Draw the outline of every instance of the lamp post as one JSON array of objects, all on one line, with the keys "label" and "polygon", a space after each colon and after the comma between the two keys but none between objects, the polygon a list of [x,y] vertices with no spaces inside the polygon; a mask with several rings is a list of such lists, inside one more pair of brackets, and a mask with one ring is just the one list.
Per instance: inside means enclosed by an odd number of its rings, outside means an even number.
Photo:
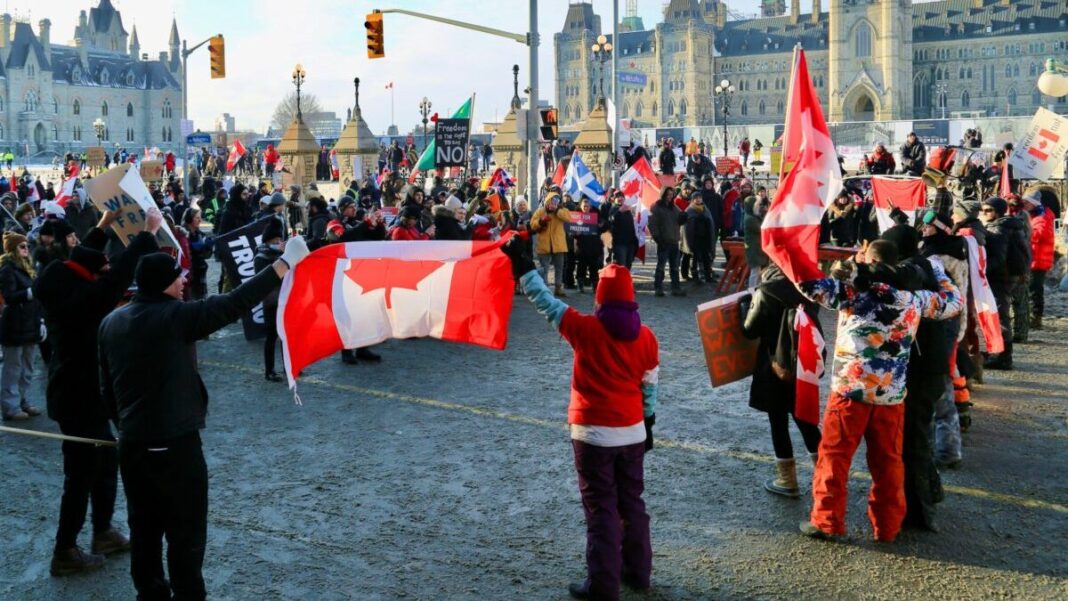
[{"label": "lamp post", "polygon": [[1050,58],[1046,60],[1044,72],[1040,75],[1036,83],[1037,87],[1044,95],[1057,98],[1068,95],[1068,63],[1060,62],[1055,59]]},{"label": "lamp post", "polygon": [[939,105],[941,109],[941,118],[946,119],[946,111],[947,99],[946,94],[948,91],[948,84],[944,82],[940,82],[935,85],[935,90]]},{"label": "lamp post", "polygon": [[727,79],[723,79],[714,90],[715,97],[720,99],[723,117],[723,131],[724,157],[727,157],[729,153],[727,124],[730,111],[730,100],[736,89]]},{"label": "lamp post", "polygon": [[301,87],[305,79],[306,73],[301,64],[297,63],[291,75],[293,83],[296,87],[296,91],[297,113],[296,117],[299,122],[303,123],[301,107]]},{"label": "lamp post", "polygon": [[611,60],[613,45],[608,41],[606,36],[602,34],[597,37],[596,43],[591,46],[592,55],[593,61],[600,63],[599,88],[599,92],[598,103],[603,106],[605,102],[603,82],[605,67],[605,63]]},{"label": "lamp post", "polygon": [[106,123],[102,119],[98,117],[92,124],[95,131],[98,143],[98,147],[102,145],[103,134],[106,127]]},{"label": "lamp post", "polygon": [[427,97],[424,96],[419,105],[420,112],[422,117],[423,133],[423,148],[427,148],[428,124],[428,116],[432,108],[432,104]]}]

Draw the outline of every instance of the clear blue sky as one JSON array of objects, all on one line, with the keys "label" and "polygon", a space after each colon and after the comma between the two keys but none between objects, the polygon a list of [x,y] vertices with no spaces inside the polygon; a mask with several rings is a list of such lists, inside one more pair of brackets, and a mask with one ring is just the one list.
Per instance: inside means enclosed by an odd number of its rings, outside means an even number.
[{"label": "clear blue sky", "polygon": [[[165,49],[172,16],[177,18],[180,35],[192,45],[218,32],[226,35],[227,79],[210,80],[206,47],[190,57],[190,114],[199,128],[210,129],[216,116],[227,111],[236,117],[239,129],[264,130],[279,98],[293,89],[290,74],[295,63],[302,62],[308,74],[304,90],[318,97],[325,110],[336,111],[342,119],[353,100],[352,78],[361,77],[361,105],[372,130],[381,131],[390,123],[390,96],[384,84],[394,81],[395,121],[404,132],[419,121],[418,101],[425,95],[442,114],[459,106],[468,95],[476,92],[475,121],[491,121],[504,115],[511,97],[511,65],[520,64],[521,89],[527,80],[527,48],[516,42],[399,15],[385,15],[386,58],[372,61],[366,58],[363,16],[373,8],[407,8],[516,32],[528,30],[528,3],[524,0],[321,0],[298,2],[291,0],[111,0],[122,13],[127,32],[136,25],[143,52],[155,57]],[[36,0],[17,2],[5,0],[5,11],[34,23],[47,16],[52,22],[52,41],[63,44],[72,38],[79,11],[95,7],[100,0]],[[561,29],[569,0],[541,0],[539,4],[540,52],[540,97],[553,99],[552,34]],[[647,27],[659,22],[664,0],[638,0],[639,13]],[[606,30],[611,20],[611,0],[592,0]],[[731,10],[756,13],[758,0],[730,1]],[[802,11],[810,10],[811,0],[802,1]],[[626,1],[620,0],[621,15]]]}]

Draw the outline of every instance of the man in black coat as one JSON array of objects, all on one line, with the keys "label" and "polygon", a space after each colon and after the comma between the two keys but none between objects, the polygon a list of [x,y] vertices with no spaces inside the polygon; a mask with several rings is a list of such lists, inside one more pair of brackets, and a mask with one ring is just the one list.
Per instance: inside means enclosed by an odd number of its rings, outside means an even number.
[{"label": "man in black coat", "polygon": [[622,265],[630,270],[639,246],[635,223],[635,216],[634,209],[627,204],[623,193],[618,191],[614,195],[612,207],[602,207],[612,239],[611,253],[611,262]]},{"label": "man in black coat", "polygon": [[[127,499],[132,548],[131,573],[140,599],[184,599],[205,599],[206,593],[201,570],[206,543],[207,515],[207,473],[198,433],[205,425],[208,395],[197,368],[196,342],[234,321],[274,291],[285,274],[309,253],[302,236],[291,238],[279,260],[229,293],[191,302],[181,302],[184,279],[173,257],[159,252],[141,258],[136,273],[138,292],[131,303],[106,316],[99,330],[100,392],[117,413],[120,436],[119,461]],[[162,537],[167,536],[170,584],[164,577],[162,562]]]},{"label": "man in black coat", "polygon": [[[55,261],[45,269],[34,284],[34,295],[41,302],[52,347],[46,396],[49,417],[58,422],[62,434],[95,439],[114,440],[109,422],[113,415],[100,397],[96,351],[98,327],[105,316],[115,308],[133,279],[135,265],[142,255],[158,250],[155,235],[162,223],[162,215],[155,208],[146,215],[146,230],[135,237],[127,248],[110,263],[102,251],[107,240],[104,231],[119,214],[107,211],[82,244],[72,249],[70,261]],[[62,448],[64,459],[64,489],[51,569],[52,575],[63,575],[103,566],[103,555],[126,550],[130,545],[124,536],[112,528],[111,521],[116,493],[118,472],[116,449],[64,441]],[[84,524],[90,497],[93,505],[93,531],[92,553],[86,553],[77,546],[77,537]]]},{"label": "man in black coat", "polygon": [[1007,213],[1007,201],[998,197],[990,197],[983,201],[980,216],[986,230],[987,276],[996,301],[1004,343],[1004,351],[983,364],[985,369],[1012,370],[1013,336],[1011,313],[1011,291],[1014,283],[1030,265],[1030,243],[1026,227],[1020,219]]}]

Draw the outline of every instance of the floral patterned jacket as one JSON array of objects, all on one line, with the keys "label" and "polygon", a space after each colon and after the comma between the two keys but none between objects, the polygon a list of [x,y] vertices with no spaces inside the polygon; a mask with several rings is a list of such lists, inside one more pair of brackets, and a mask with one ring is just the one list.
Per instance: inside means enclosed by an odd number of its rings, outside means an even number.
[{"label": "floral patterned jacket", "polygon": [[798,286],[803,295],[822,306],[839,311],[831,391],[850,400],[879,405],[894,405],[904,402],[906,374],[912,343],[921,319],[950,320],[961,312],[963,302],[960,291],[947,276],[940,261],[932,258],[931,263],[941,288],[940,292],[920,291],[910,292],[900,291],[880,283],[861,293],[849,282],[828,278],[803,282]]}]

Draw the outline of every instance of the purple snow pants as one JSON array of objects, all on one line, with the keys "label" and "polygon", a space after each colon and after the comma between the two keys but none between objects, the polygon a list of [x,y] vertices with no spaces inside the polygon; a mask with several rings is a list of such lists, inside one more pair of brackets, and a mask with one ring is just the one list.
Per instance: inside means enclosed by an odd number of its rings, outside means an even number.
[{"label": "purple snow pants", "polygon": [[599,447],[572,439],[579,486],[587,525],[587,548],[586,552],[588,573],[586,584],[591,599],[614,601],[618,599],[621,579],[626,578],[628,582],[640,588],[648,588],[650,580],[652,557],[649,528],[649,518],[641,496],[644,489],[643,476],[644,442],[620,447]]}]

